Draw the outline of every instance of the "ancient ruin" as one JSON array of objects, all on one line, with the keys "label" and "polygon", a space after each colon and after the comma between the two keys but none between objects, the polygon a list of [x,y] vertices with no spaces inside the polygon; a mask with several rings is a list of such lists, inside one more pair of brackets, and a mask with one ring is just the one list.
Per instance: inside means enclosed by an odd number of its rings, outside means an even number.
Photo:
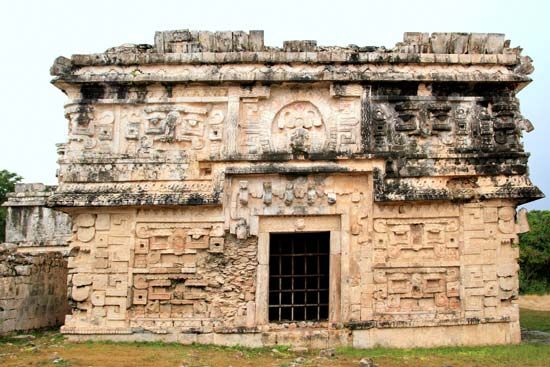
[{"label": "ancient ruin", "polygon": [[528,230],[524,215],[515,213],[518,205],[544,196],[530,181],[520,134],[533,128],[520,113],[516,93],[530,82],[531,61],[500,34],[456,33],[408,33],[392,50],[381,47],[322,47],[314,41],[286,41],[282,48],[264,46],[263,31],[203,32],[180,30],[155,33],[154,45],[121,45],[96,54],[57,58],[52,68],[53,84],[69,97],[64,110],[69,126],[68,143],[59,145],[59,187],[46,199],[52,208],[68,213],[73,221],[67,286],[73,313],[67,316],[61,332],[73,339],[152,340],[249,345],[291,344],[318,347],[338,345],[398,347],[519,343],[518,307],[514,302],[518,292],[517,233]]},{"label": "ancient ruin", "polygon": [[6,243],[0,243],[0,336],[10,332],[57,326],[63,323],[66,314],[70,312],[68,305],[66,283],[67,275],[67,243],[71,236],[71,221],[69,216],[63,213],[46,207],[46,200],[56,188],[40,184],[17,184],[14,192],[8,194],[8,201],[2,205],[7,206]]}]

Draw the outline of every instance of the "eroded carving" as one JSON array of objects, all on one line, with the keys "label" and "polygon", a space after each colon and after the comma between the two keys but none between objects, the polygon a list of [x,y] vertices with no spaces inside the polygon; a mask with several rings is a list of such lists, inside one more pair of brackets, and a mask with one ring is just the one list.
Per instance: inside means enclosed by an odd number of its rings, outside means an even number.
[{"label": "eroded carving", "polygon": [[286,151],[289,147],[293,154],[302,154],[316,151],[320,151],[323,149],[327,139],[326,127],[321,114],[318,108],[310,102],[306,101],[299,101],[286,105],[277,112],[273,121],[272,135],[273,139],[272,145],[276,151]]},{"label": "eroded carving", "polygon": [[406,268],[402,269],[376,270],[374,297],[374,308],[376,313],[394,315],[398,317],[404,313],[437,312],[458,312],[461,305],[458,292],[458,268]]}]

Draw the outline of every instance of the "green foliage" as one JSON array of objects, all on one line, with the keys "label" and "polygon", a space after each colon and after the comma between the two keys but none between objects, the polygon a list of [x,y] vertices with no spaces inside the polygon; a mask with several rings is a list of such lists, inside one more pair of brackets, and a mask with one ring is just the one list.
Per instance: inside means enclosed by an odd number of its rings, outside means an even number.
[{"label": "green foliage", "polygon": [[535,210],[528,213],[527,216],[530,227],[530,232],[519,235],[520,249],[520,292],[523,294],[539,294],[550,293],[550,211]]},{"label": "green foliage", "polygon": [[[0,170],[0,205],[6,201],[6,197],[7,193],[14,191],[16,183],[21,181],[23,177],[21,177],[15,173],[10,172],[6,170]],[[0,207],[0,242],[3,242],[5,239],[5,227],[6,215],[7,211],[5,207]]]}]

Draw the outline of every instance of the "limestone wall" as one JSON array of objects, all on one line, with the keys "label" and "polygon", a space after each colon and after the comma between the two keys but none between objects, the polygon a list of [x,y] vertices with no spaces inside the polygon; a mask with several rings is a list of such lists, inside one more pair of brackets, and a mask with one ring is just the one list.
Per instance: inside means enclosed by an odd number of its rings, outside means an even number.
[{"label": "limestone wall", "polygon": [[68,240],[71,233],[71,220],[69,215],[46,207],[46,200],[52,193],[55,187],[35,183],[33,184],[17,184],[14,192],[7,195],[8,200],[2,205],[7,207],[6,230],[6,244],[0,244],[0,333],[60,325],[64,320],[66,314],[70,312],[66,293]]},{"label": "limestone wall", "polygon": [[[510,202],[493,201],[482,204],[460,204],[368,205],[368,180],[332,176],[327,192],[337,192],[332,201],[322,187],[318,187],[319,196],[308,206],[306,196],[293,198],[293,206],[284,204],[285,194],[277,189],[278,181],[270,179],[275,194],[268,206],[266,192],[243,197],[243,183],[235,210],[250,212],[249,222],[258,224],[247,232],[236,229],[236,236],[223,232],[222,211],[215,207],[180,209],[140,209],[94,210],[75,215],[75,232],[72,239],[69,263],[69,292],[73,310],[61,330],[69,335],[130,335],[143,334],[166,340],[186,342],[219,340],[219,335],[240,334],[236,342],[252,345],[287,343],[323,346],[333,344],[375,345],[388,335],[387,329],[404,329],[432,327],[443,328],[487,324],[486,330],[506,330],[502,336],[487,334],[480,343],[519,342],[518,308],[514,301],[518,295],[517,234],[520,229]],[[329,321],[325,323],[270,323],[267,319],[268,255],[268,233],[329,230],[331,234],[331,301]],[[247,188],[252,193],[271,177],[254,180],[249,176]],[[314,332],[321,341],[306,340],[300,326]],[[274,217],[268,213],[286,211],[286,216]],[[293,194],[303,184],[295,180]],[[424,344],[398,344],[393,345],[411,346]],[[490,326],[503,323],[509,326]]]},{"label": "limestone wall", "polygon": [[[75,220],[76,232],[71,245],[71,255],[69,259],[69,292],[73,305],[73,314],[67,318],[63,331],[121,333],[130,333],[133,328],[159,333],[189,331],[211,332],[214,327],[235,327],[254,326],[254,308],[256,248],[253,240],[238,240],[232,236],[225,237],[219,211],[207,208],[199,211],[183,210],[136,210],[98,211],[77,215]],[[211,222],[217,217],[220,222]]]},{"label": "limestone wall", "polygon": [[6,242],[16,244],[20,250],[31,251],[46,251],[55,250],[62,251],[67,248],[67,241],[71,233],[71,221],[69,216],[62,212],[46,207],[46,200],[56,188],[55,186],[48,186],[38,183],[31,184],[16,184],[15,191],[7,195],[7,201],[2,205],[7,207],[6,232]]},{"label": "limestone wall", "polygon": [[69,311],[66,299],[66,292],[67,264],[66,260],[60,252],[49,252],[32,254],[18,252],[16,244],[0,244],[0,334],[18,330],[26,330],[59,325],[63,322],[65,316]]}]

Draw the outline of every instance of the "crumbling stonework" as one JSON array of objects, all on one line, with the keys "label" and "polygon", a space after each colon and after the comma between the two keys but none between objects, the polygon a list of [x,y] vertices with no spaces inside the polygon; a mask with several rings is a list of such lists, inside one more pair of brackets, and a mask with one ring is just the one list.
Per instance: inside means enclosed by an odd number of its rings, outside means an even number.
[{"label": "crumbling stonework", "polygon": [[[59,188],[47,199],[50,206],[68,212],[73,220],[68,283],[73,312],[61,330],[75,339],[161,340],[258,346],[273,344],[392,346],[517,343],[520,339],[517,305],[517,233],[527,230],[524,213],[516,214],[516,205],[544,196],[530,181],[520,134],[533,128],[521,115],[515,93],[529,83],[532,63],[499,34],[435,33],[406,33],[403,41],[390,50],[379,47],[319,47],[315,41],[286,41],[282,49],[263,46],[263,32],[198,32],[183,30],[156,33],[154,45],[123,45],[99,54],[57,58],[52,68],[53,83],[69,97],[64,109],[69,123],[69,142],[59,145]],[[328,233],[331,240],[305,256],[305,277],[328,277],[328,290],[318,286],[317,318],[294,319],[272,313],[274,279],[292,275],[277,273],[272,264],[271,237],[279,233]],[[307,274],[307,257],[327,250],[327,274]],[[327,317],[319,316],[326,305]]]},{"label": "crumbling stonework", "polygon": [[66,315],[70,311],[67,306],[66,293],[67,261],[60,252],[27,253],[17,252],[17,245],[4,243],[0,247],[0,335],[14,330],[28,330],[43,327],[61,325]]},{"label": "crumbling stonework", "polygon": [[68,246],[67,242],[71,234],[71,221],[69,216],[63,212],[52,210],[46,206],[46,200],[55,190],[57,187],[34,183],[36,184],[16,184],[15,192],[7,194],[7,201],[3,204],[7,209],[6,234],[6,242],[16,244],[20,249],[28,252],[41,251],[64,251]]},{"label": "crumbling stonework", "polygon": [[26,330],[59,325],[63,323],[66,314],[71,312],[68,306],[66,288],[68,243],[71,233],[71,220],[67,214],[45,207],[46,200],[56,188],[39,184],[16,184],[15,192],[7,194],[8,200],[3,204],[7,209],[6,232],[6,243],[0,243],[0,334],[20,330]]}]

